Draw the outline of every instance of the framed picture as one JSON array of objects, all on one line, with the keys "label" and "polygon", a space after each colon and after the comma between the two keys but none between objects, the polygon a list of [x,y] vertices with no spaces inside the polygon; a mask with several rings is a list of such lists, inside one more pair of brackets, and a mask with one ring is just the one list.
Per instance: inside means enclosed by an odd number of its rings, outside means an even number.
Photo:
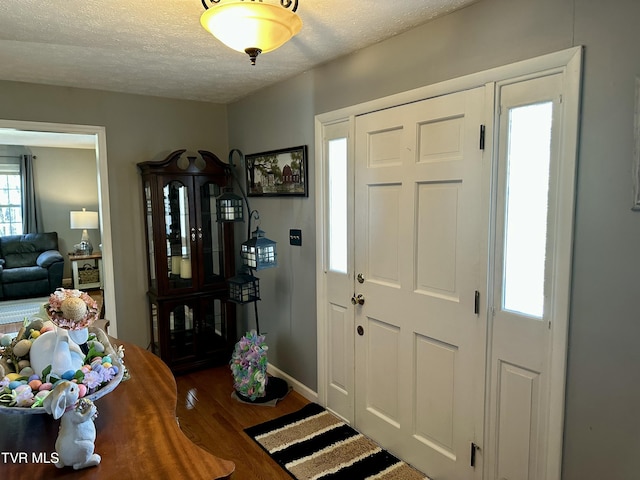
[{"label": "framed picture", "polygon": [[253,154],[245,156],[247,189],[248,196],[308,196],[308,172],[307,145]]}]

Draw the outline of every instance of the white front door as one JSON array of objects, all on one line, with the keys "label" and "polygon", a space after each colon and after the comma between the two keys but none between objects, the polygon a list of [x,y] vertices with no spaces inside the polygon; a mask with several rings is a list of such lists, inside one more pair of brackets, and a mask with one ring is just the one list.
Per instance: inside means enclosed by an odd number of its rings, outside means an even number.
[{"label": "white front door", "polygon": [[479,133],[484,118],[485,88],[476,88],[355,117],[355,265],[355,302],[355,427],[434,478],[470,479],[482,477],[481,455],[475,455],[474,446],[483,442],[486,322],[486,315],[479,306],[476,292],[486,292],[488,208],[483,197],[489,189],[483,155],[479,143]]}]

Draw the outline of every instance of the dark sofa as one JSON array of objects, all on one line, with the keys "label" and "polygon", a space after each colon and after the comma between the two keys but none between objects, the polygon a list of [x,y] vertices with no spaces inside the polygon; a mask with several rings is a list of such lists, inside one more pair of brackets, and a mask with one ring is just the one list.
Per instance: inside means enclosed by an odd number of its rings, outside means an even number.
[{"label": "dark sofa", "polygon": [[34,233],[19,235],[0,236],[0,299],[24,298],[42,296],[47,296],[62,286],[64,259],[58,250],[58,236],[56,231],[47,233]]}]

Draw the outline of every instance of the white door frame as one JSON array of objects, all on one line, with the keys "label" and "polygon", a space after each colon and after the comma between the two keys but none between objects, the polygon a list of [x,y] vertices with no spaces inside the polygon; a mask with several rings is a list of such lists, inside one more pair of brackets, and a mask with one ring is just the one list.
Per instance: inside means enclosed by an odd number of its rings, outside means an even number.
[{"label": "white door frame", "polygon": [[104,269],[102,273],[104,285],[104,304],[109,316],[111,336],[117,337],[117,325],[115,291],[115,283],[113,269],[113,258],[111,232],[110,210],[106,142],[106,127],[100,126],[82,125],[0,119],[0,128],[7,128],[26,131],[59,133],[85,135],[95,135],[95,151],[98,176],[97,182],[99,205],[99,214],[103,256],[102,263]]},{"label": "white door frame", "polygon": [[[373,111],[480,86],[491,86],[495,83],[516,77],[537,76],[542,72],[563,72],[566,84],[565,95],[564,139],[562,147],[563,165],[560,181],[564,182],[563,210],[559,223],[564,223],[564,227],[558,238],[557,248],[563,260],[555,266],[557,303],[554,307],[559,319],[552,326],[552,351],[550,363],[550,403],[548,425],[548,450],[546,458],[546,479],[551,480],[560,479],[561,471],[567,348],[573,230],[574,181],[577,152],[582,47],[574,47],[569,49],[454,79],[318,115],[315,119],[316,227],[317,255],[316,263],[317,289],[318,403],[327,405],[328,353],[327,318],[327,287],[324,274],[327,262],[327,248],[325,155],[323,137],[323,126],[341,121],[348,121],[353,134],[355,116]],[[481,308],[489,308],[492,300],[489,292],[484,292]],[[486,124],[488,140],[492,139],[494,130],[493,124]],[[353,135],[349,135],[349,158],[353,158]],[[489,415],[488,408],[490,402],[485,398],[485,417]],[[484,458],[485,476],[490,459]],[[488,344],[487,362],[491,357]],[[491,291],[492,278],[487,282]],[[487,374],[486,382],[489,387],[490,378]],[[488,141],[490,148],[494,142]],[[485,428],[485,441],[488,433]]]}]

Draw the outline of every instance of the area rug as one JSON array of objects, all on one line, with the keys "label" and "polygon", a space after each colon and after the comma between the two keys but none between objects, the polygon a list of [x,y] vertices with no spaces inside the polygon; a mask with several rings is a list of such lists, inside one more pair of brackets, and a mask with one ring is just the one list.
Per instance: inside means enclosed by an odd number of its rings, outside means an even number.
[{"label": "area rug", "polygon": [[428,480],[428,477],[383,449],[370,439],[364,436],[316,403],[310,403],[298,411],[246,429],[245,432],[255,441],[285,470],[296,480]]},{"label": "area rug", "polygon": [[48,301],[49,297],[43,297],[41,298],[36,298],[17,300],[12,300],[0,301],[0,325],[19,322],[23,322],[25,318],[29,318],[34,315],[41,313],[41,308]]}]

